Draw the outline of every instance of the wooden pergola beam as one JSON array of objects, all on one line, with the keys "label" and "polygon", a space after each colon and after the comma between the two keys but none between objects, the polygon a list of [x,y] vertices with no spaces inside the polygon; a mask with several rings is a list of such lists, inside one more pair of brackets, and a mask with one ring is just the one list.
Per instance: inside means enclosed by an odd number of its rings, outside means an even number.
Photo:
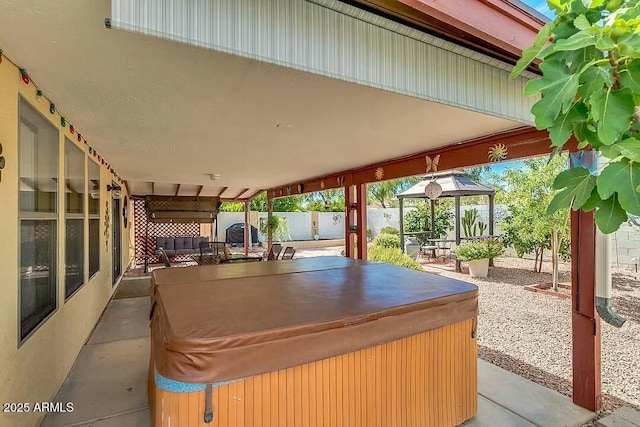
[{"label": "wooden pergola beam", "polygon": [[238,195],[235,195],[237,196],[233,199],[235,200],[236,200],[236,201],[240,199],[240,197],[248,191],[251,189],[248,188],[243,189]]},{"label": "wooden pergola beam", "polygon": [[151,194],[154,195],[155,195],[155,184],[152,180],[151,185]]},{"label": "wooden pergola beam", "polygon": [[[521,127],[521,128],[463,141],[445,147],[437,148],[394,159],[347,170],[341,172],[288,184],[268,189],[268,193],[271,198],[287,197],[287,188],[291,186],[291,195],[298,194],[298,183],[304,184],[302,193],[314,192],[344,187],[346,180],[350,180],[355,185],[376,182],[376,171],[382,167],[385,180],[425,174],[425,156],[433,157],[440,155],[438,167],[439,171],[476,166],[491,163],[488,155],[489,149],[499,144],[504,145],[507,150],[506,161],[551,154],[553,148],[547,131],[541,131],[531,127]],[[574,149],[577,141],[572,141],[565,146],[566,150]]]},{"label": "wooden pergola beam", "polygon": [[200,195],[204,188],[204,185],[200,185],[196,193],[196,197],[200,196]]},{"label": "wooden pergola beam", "polygon": [[229,188],[227,187],[222,187],[222,188],[217,195],[217,197],[221,197],[224,192]]},{"label": "wooden pergola beam", "polygon": [[175,196],[178,196],[179,191],[181,186],[181,184],[178,184],[176,185]]}]

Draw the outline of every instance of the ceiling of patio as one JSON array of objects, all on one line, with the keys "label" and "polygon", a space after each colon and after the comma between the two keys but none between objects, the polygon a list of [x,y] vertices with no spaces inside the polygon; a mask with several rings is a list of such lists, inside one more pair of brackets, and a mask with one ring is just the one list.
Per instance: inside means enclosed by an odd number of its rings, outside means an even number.
[{"label": "ceiling of patio", "polygon": [[[133,194],[221,195],[226,198],[248,197],[263,189],[385,160],[520,126],[515,122],[244,58],[120,31],[105,29],[104,18],[110,15],[110,0],[66,0],[53,2],[46,0],[0,0],[0,48],[25,69],[64,114],[129,184]],[[220,174],[220,180],[212,181],[209,174]]]}]

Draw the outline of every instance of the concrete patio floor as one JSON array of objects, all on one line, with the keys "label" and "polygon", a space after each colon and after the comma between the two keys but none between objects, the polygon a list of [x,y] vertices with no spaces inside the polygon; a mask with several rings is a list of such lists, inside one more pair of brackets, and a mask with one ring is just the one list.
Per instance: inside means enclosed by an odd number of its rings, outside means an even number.
[{"label": "concrete patio floor", "polygon": [[[72,426],[116,427],[146,427],[151,425],[146,393],[147,372],[149,359],[148,278],[123,279],[114,299],[110,302],[92,335],[80,353],[76,362],[54,401],[74,402],[75,411],[68,413],[49,414],[41,425],[45,427]],[[478,386],[479,414],[465,423],[464,427],[507,426],[579,426],[593,418],[595,414],[574,405],[568,397],[534,383],[489,363],[479,360],[479,377]]]}]

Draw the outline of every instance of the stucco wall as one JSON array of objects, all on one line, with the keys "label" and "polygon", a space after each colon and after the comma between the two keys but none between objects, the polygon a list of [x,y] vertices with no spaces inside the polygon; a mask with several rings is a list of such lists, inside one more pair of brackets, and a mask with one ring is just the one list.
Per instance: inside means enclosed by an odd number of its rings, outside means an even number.
[{"label": "stucco wall", "polygon": [[[64,210],[60,201],[58,207],[57,308],[25,342],[19,344],[18,327],[19,318],[18,305],[19,278],[18,273],[18,232],[19,228],[18,211],[18,100],[19,94],[59,129],[59,170],[62,176],[64,169],[64,135],[75,141],[69,132],[69,127],[61,129],[59,115],[50,115],[48,99],[37,103],[35,86],[22,83],[17,67],[5,60],[0,65],[0,138],[6,163],[0,185],[0,402],[45,402],[52,401],[106,305],[115,287],[112,287],[112,240],[111,228],[107,245],[104,237],[106,200],[110,195],[106,190],[106,184],[111,182],[112,176],[105,167],[101,167],[100,248],[101,270],[82,286],[68,301],[64,302]],[[45,413],[7,414],[0,411],[0,426],[30,427],[39,425]],[[124,270],[129,262],[128,230],[122,229],[122,264]],[[59,184],[59,194],[64,194],[64,181],[60,175]],[[120,214],[116,225],[122,227],[122,219]],[[87,145],[77,145],[84,150],[88,150]],[[85,223],[85,235],[88,235],[88,227]]]}]

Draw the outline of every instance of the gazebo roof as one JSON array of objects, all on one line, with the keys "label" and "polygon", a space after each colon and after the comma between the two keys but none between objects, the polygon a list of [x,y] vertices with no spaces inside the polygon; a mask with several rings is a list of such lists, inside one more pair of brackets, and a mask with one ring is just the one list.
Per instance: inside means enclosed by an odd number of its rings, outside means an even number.
[{"label": "gazebo roof", "polygon": [[[463,171],[459,170],[440,172],[433,175],[439,185],[440,184],[443,190],[441,197],[467,196],[474,195],[491,195],[495,194],[495,190],[491,188],[476,182],[465,176]],[[424,192],[425,186],[433,180],[429,178],[418,183],[395,196],[399,198],[426,198]]]}]

